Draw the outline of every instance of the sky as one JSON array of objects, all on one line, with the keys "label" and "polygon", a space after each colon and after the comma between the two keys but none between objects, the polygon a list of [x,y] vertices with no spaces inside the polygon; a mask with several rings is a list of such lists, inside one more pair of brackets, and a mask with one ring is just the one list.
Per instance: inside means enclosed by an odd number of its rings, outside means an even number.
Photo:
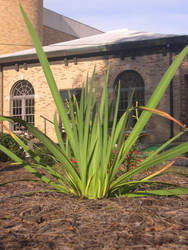
[{"label": "sky", "polygon": [[188,0],[91,0],[44,0],[44,7],[71,18],[96,28],[105,32],[113,30],[127,28],[130,30],[153,32],[168,34],[188,34]]}]

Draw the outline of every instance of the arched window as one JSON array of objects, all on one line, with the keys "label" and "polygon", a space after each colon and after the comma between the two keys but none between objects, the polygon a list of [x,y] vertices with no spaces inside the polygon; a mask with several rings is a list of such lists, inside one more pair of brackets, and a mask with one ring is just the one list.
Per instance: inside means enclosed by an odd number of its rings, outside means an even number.
[{"label": "arched window", "polygon": [[[31,124],[34,125],[34,90],[30,82],[29,82],[25,80],[20,80],[14,84],[11,90],[11,116],[22,119]],[[12,130],[17,131],[21,131],[22,129],[19,123],[14,123],[12,126]]]},{"label": "arched window", "polygon": [[[140,74],[135,71],[131,70],[127,70],[120,73],[117,77],[114,84],[115,93],[117,96],[118,85],[120,81],[120,98],[118,115],[118,119],[120,119],[120,118],[126,110],[132,93],[134,89],[133,103],[134,107],[137,101],[139,105],[144,105],[144,83],[143,79]],[[130,113],[129,126],[132,127],[135,125],[136,120],[133,118],[135,114],[133,112],[131,115]]]}]

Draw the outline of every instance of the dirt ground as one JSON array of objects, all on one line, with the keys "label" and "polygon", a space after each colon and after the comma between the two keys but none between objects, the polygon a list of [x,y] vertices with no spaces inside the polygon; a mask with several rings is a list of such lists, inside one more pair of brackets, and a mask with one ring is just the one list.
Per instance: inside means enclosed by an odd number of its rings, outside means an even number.
[{"label": "dirt ground", "polygon": [[[5,186],[0,186],[0,250],[24,249],[39,249],[43,250],[54,249],[63,250],[72,249],[76,250],[89,249],[133,249],[137,250],[148,249],[188,249],[188,196],[159,198],[161,197],[137,198],[115,198],[99,200],[89,200],[68,196],[58,193],[29,193],[35,190],[41,190],[47,188],[44,184],[24,181],[8,184]],[[25,170],[18,167],[7,167],[0,165],[0,183],[14,179],[27,178],[35,179]],[[169,175],[163,178],[174,183],[180,183],[184,186],[188,186],[188,181],[187,177],[176,177]]]}]

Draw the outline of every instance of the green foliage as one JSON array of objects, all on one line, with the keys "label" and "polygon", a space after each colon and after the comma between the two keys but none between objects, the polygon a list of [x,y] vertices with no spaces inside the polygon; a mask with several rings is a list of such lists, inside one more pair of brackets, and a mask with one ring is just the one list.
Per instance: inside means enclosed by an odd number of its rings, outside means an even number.
[{"label": "green foliage", "polygon": [[[8,149],[15,154],[22,158],[24,157],[24,152],[23,147],[22,149],[19,145],[9,134],[5,133],[0,133],[0,144],[7,148]],[[11,160],[6,154],[1,151],[0,152],[0,160],[1,162],[5,162]]]},{"label": "green foliage", "polygon": [[[150,180],[158,174],[155,173],[144,178],[137,179],[137,174],[141,173],[148,169],[172,159],[184,153],[188,152],[188,142],[185,142],[180,145],[165,151],[164,150],[172,142],[187,131],[183,127],[181,132],[158,148],[151,154],[142,161],[138,161],[133,154],[135,151],[135,145],[143,129],[146,125],[163,95],[175,73],[184,58],[188,52],[188,46],[180,53],[164,75],[150,99],[146,107],[147,109],[142,112],[136,124],[127,138],[124,137],[124,132],[128,122],[129,115],[132,105],[130,100],[126,111],[118,122],[117,120],[120,92],[120,87],[118,90],[117,100],[115,110],[112,110],[112,103],[109,103],[108,92],[108,81],[109,69],[104,76],[104,86],[100,102],[96,102],[95,75],[95,70],[90,81],[87,79],[82,91],[79,105],[75,97],[69,97],[69,116],[67,110],[63,103],[45,54],[44,53],[37,36],[26,14],[20,4],[20,7],[37,52],[42,67],[45,75],[60,117],[67,136],[65,145],[61,136],[61,132],[58,125],[57,114],[54,115],[54,119],[55,129],[58,141],[58,145],[36,128],[24,121],[8,117],[0,117],[0,121],[15,121],[20,123],[35,137],[46,147],[57,163],[55,167],[51,167],[48,162],[43,161],[41,155],[31,149],[18,137],[14,133],[12,136],[24,150],[28,152],[33,159],[33,162],[27,162],[11,152],[2,145],[0,145],[0,149],[16,162],[23,165],[26,169],[36,176],[42,181],[52,186],[56,191],[94,199],[112,196],[128,196],[132,197],[152,195],[178,195],[188,193],[188,189],[165,183],[165,189],[157,189],[158,183]],[[144,185],[156,186],[156,190],[143,190]],[[132,158],[136,161],[137,167],[129,167]],[[125,171],[120,172],[120,168],[124,163],[128,164]],[[113,123],[110,125],[111,131],[109,135],[109,129],[110,119],[113,115]],[[172,165],[168,165],[161,170],[162,171]],[[143,191],[138,191],[141,185]],[[162,112],[156,112],[160,115]]]},{"label": "green foliage", "polygon": [[53,166],[56,162],[53,156],[50,152],[46,146],[38,144],[39,145],[33,145],[34,149],[33,150],[34,154],[39,156],[40,157],[40,161],[44,164],[46,164],[50,166]]}]

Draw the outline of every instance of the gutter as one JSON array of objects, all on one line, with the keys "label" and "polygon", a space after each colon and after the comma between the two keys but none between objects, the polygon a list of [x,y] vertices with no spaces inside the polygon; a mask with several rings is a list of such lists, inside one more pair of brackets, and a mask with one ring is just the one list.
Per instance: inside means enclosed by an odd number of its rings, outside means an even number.
[{"label": "gutter", "polygon": [[[84,55],[90,55],[102,52],[106,52],[106,46],[98,46],[97,48],[93,47],[86,47],[75,49],[62,50],[52,51],[45,51],[45,47],[44,50],[44,51],[49,61],[53,61],[56,59],[62,60],[62,58],[78,56],[79,57],[84,57]],[[21,55],[22,54],[16,55],[10,56],[10,57],[5,55],[4,59],[0,57],[0,64],[9,65],[16,63],[28,62],[37,63],[39,62],[38,57],[36,52],[32,52],[32,53],[25,54]]]},{"label": "gutter", "polygon": [[[74,58],[72,57],[83,58],[104,55],[112,55],[120,52],[121,51],[125,51],[125,55],[128,51],[129,55],[131,51],[136,51],[140,50],[141,51],[147,48],[162,48],[168,44],[174,45],[182,48],[187,44],[188,36],[183,35],[183,36],[163,38],[147,40],[121,42],[120,40],[115,43],[110,44],[96,45],[85,46],[79,45],[80,47],[65,49],[60,50],[60,49],[48,51],[45,47],[50,47],[50,45],[43,47],[46,55],[47,55],[49,61],[59,61],[65,58]],[[0,55],[0,64],[6,66],[14,65],[16,63],[38,63],[38,58],[36,52],[33,48],[33,51],[27,54],[21,54],[9,56],[1,57]]]}]

